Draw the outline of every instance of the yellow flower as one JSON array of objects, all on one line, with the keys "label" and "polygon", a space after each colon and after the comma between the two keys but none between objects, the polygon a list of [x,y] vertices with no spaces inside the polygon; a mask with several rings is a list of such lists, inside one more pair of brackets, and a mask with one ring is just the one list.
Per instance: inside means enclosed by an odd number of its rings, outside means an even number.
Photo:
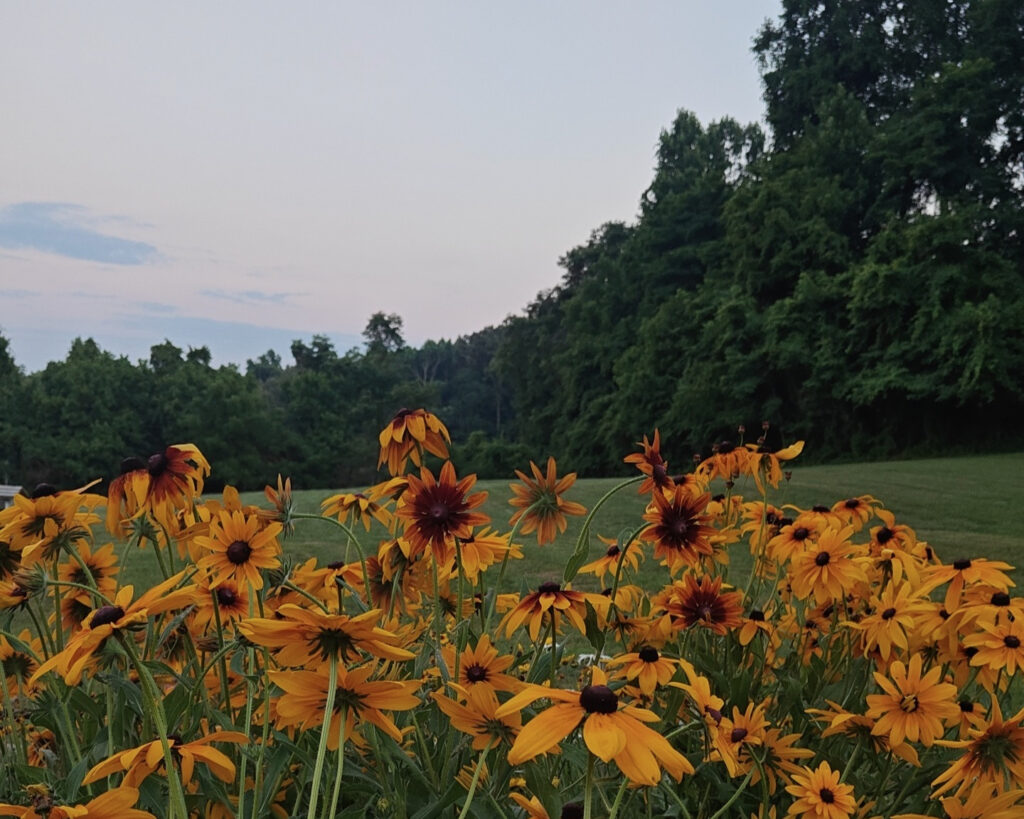
[{"label": "yellow flower", "polygon": [[934,667],[923,675],[921,655],[915,655],[907,666],[896,660],[890,665],[888,677],[879,672],[874,673],[875,680],[885,693],[866,697],[868,707],[867,716],[878,720],[871,733],[878,735],[888,735],[891,745],[899,745],[905,738],[930,747],[944,732],[942,721],[955,716],[959,710],[956,701],[957,690],[955,685],[939,682],[942,672],[941,667]]},{"label": "yellow flower", "polygon": [[229,578],[239,582],[248,581],[254,589],[262,589],[264,580],[259,570],[279,568],[280,562],[277,556],[280,550],[277,538],[283,526],[276,522],[263,523],[257,515],[247,516],[242,512],[223,510],[211,522],[209,536],[197,536],[194,541],[209,553],[199,559],[197,565],[210,574],[209,586],[213,589]]},{"label": "yellow flower", "polygon": [[822,762],[817,769],[801,768],[802,773],[794,774],[793,778],[794,784],[786,787],[786,791],[798,798],[789,809],[787,816],[815,817],[815,819],[842,819],[853,815],[856,809],[853,786],[840,784],[840,771],[833,771],[827,762]]},{"label": "yellow flower", "polygon": [[[235,765],[224,753],[208,745],[213,742],[228,742],[238,744],[248,744],[248,739],[244,733],[230,731],[215,731],[190,742],[183,742],[174,736],[168,738],[173,758],[179,761],[181,772],[181,783],[186,786],[191,781],[196,762],[202,762],[213,774],[224,782],[231,783],[235,777]],[[116,753],[93,767],[83,779],[83,784],[89,784],[117,772],[125,772],[125,784],[135,786],[152,773],[162,768],[164,762],[163,747],[160,740],[155,740],[134,748]]]},{"label": "yellow flower", "polygon": [[510,484],[514,497],[508,502],[519,509],[509,521],[513,525],[523,519],[521,530],[525,535],[537,531],[538,544],[543,545],[553,541],[557,532],[565,532],[567,528],[566,515],[580,516],[586,514],[586,510],[581,504],[565,500],[562,496],[575,482],[577,473],[570,473],[558,479],[556,460],[550,456],[544,474],[532,460],[530,465],[534,478],[530,478],[520,470],[515,471],[521,482]]},{"label": "yellow flower", "polygon": [[387,462],[389,473],[397,477],[410,457],[415,465],[420,466],[422,451],[426,450],[440,458],[448,458],[447,444],[451,440],[447,428],[435,415],[423,409],[411,410],[402,408],[379,434],[380,453],[378,461],[378,469]]},{"label": "yellow flower", "polygon": [[631,782],[642,785],[656,785],[661,779],[663,767],[678,783],[684,773],[692,774],[694,769],[685,756],[676,751],[662,735],[643,724],[658,721],[658,716],[647,710],[628,705],[621,707],[618,696],[606,685],[607,679],[600,669],[594,668],[594,682],[578,692],[531,685],[498,708],[495,714],[499,718],[515,712],[541,698],[548,698],[555,703],[535,717],[523,728],[508,754],[509,764],[519,765],[541,754],[551,751],[582,722],[584,743],[592,753],[606,763],[614,761]]}]

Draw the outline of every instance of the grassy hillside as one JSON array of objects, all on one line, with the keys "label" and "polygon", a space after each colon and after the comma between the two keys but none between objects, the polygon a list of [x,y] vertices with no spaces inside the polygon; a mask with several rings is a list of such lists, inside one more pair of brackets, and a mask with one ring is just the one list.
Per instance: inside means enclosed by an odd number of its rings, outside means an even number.
[{"label": "grassy hillside", "polygon": [[[806,507],[816,504],[828,504],[855,495],[872,494],[896,515],[897,522],[909,525],[948,562],[959,557],[985,557],[1023,566],[1014,573],[1018,583],[1024,583],[1024,536],[1016,513],[1024,501],[1024,453],[1002,455],[794,468],[792,480],[769,494],[769,503],[791,503]],[[513,585],[518,585],[521,577],[528,585],[560,577],[566,558],[572,552],[583,518],[570,519],[567,532],[551,545],[538,548],[533,538],[519,538],[527,558],[515,567]],[[335,526],[315,521],[300,521],[295,534],[284,543],[287,552],[297,557],[315,556],[328,562],[345,559],[345,538]],[[612,537],[636,527],[641,521],[644,505],[633,485],[622,490],[603,506],[594,520],[593,532]],[[482,510],[491,516],[497,529],[507,532],[510,509],[508,481],[480,481],[476,487],[490,494]],[[566,496],[591,508],[602,495],[619,482],[615,479],[580,480]],[[300,511],[317,512],[321,500],[338,490],[298,490],[295,495]],[[738,484],[734,491],[754,500],[758,494],[752,480]],[[374,547],[385,531],[375,526],[361,541]],[[664,577],[648,558],[643,575]],[[244,500],[259,503],[264,500],[261,493],[245,493]],[[595,559],[604,546],[593,538],[590,555]],[[739,570],[747,563],[741,553],[734,556]],[[581,578],[577,586],[593,586],[591,579]]]}]

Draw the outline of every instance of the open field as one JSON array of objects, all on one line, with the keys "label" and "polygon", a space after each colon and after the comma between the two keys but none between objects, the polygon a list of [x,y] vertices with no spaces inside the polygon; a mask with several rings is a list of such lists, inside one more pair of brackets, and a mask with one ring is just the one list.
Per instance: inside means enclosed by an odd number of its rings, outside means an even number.
[{"label": "open field", "polygon": [[[1024,506],[1024,453],[999,455],[793,468],[792,480],[769,492],[769,503],[793,503],[804,507],[834,502],[854,495],[872,494],[896,515],[897,522],[909,525],[947,562],[963,556],[1004,560],[1018,567],[1013,574],[1019,585],[1024,582],[1024,529],[1016,515]],[[520,538],[526,557],[509,574],[513,588],[521,582],[531,586],[548,579],[560,579],[565,560],[573,550],[583,518],[571,518],[567,532],[553,544],[538,548],[532,536]],[[301,520],[294,535],[283,544],[287,552],[296,557],[316,556],[323,562],[345,559],[345,537],[339,529],[327,523]],[[621,490],[604,505],[595,518],[593,533],[613,537],[631,530],[640,523],[644,505],[634,485]],[[490,493],[483,508],[500,531],[507,531],[510,513],[508,481],[479,481],[477,488]],[[620,479],[579,479],[566,496],[590,507]],[[339,490],[297,490],[295,496],[299,511],[317,513],[320,501]],[[357,527],[362,543],[374,547],[385,531],[376,525],[367,536]],[[734,491],[752,500],[759,495],[752,481],[740,482]],[[640,577],[665,577],[648,558]],[[255,503],[266,503],[261,493],[245,493],[242,500]],[[591,559],[600,555],[603,545],[593,537],[591,547]],[[749,565],[743,554],[734,555],[736,571]],[[581,577],[576,585],[581,588],[595,585],[592,578]]]}]

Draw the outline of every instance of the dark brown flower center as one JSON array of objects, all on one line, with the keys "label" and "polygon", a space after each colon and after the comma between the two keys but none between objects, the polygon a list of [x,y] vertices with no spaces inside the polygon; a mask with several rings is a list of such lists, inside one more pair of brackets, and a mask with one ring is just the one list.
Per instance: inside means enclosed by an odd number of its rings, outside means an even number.
[{"label": "dark brown flower center", "polygon": [[226,555],[229,561],[235,565],[239,565],[247,562],[252,554],[252,549],[246,541],[236,540],[230,544],[226,550]]},{"label": "dark brown flower center", "polygon": [[830,511],[829,507],[821,505],[816,505],[812,507],[812,511],[819,513],[827,513]]},{"label": "dark brown flower center", "polygon": [[617,709],[618,697],[611,689],[603,685],[588,685],[580,692],[580,705],[589,713],[598,713],[607,714],[614,713]]},{"label": "dark brown flower center", "polygon": [[819,796],[822,802],[826,804],[831,804],[835,801],[835,797],[832,791],[828,788],[821,788],[819,791]]},{"label": "dark brown flower center", "polygon": [[560,583],[550,581],[541,584],[538,588],[539,593],[544,594],[552,594],[560,591]]},{"label": "dark brown flower center", "polygon": [[620,547],[617,545],[613,545],[608,548],[606,555],[609,557],[615,557],[619,555],[621,551]]},{"label": "dark brown flower center", "polygon": [[584,810],[583,806],[576,802],[568,802],[563,805],[560,815],[560,819],[583,819],[584,814]]},{"label": "dark brown flower center", "polygon": [[861,504],[860,500],[856,498],[851,498],[846,500],[844,506],[848,509],[854,509],[858,508]]},{"label": "dark brown flower center", "polygon": [[991,605],[1003,607],[1010,605],[1011,600],[1009,594],[1004,592],[997,592],[992,595],[991,600]]},{"label": "dark brown flower center", "polygon": [[668,475],[667,470],[664,464],[659,463],[654,465],[652,468],[652,477],[655,483],[659,486],[665,485],[668,481]]},{"label": "dark brown flower center", "polygon": [[102,625],[114,623],[124,616],[124,611],[120,606],[105,605],[96,609],[91,622],[91,628],[95,628]]},{"label": "dark brown flower center", "polygon": [[736,447],[734,443],[728,440],[723,440],[717,445],[719,454],[728,454],[734,451]]},{"label": "dark brown flower center", "polygon": [[962,571],[967,569],[971,567],[971,559],[961,559],[953,561],[952,565],[954,569],[958,571]]},{"label": "dark brown flower center", "polygon": [[814,563],[818,566],[823,567],[829,564],[830,560],[830,553],[826,551],[821,551],[816,555]]},{"label": "dark brown flower center", "polygon": [[884,544],[891,540],[894,534],[888,527],[884,526],[876,532],[876,539],[880,544]]},{"label": "dark brown flower center", "polygon": [[760,610],[756,609],[752,609],[749,615],[749,619],[756,622],[762,622],[766,619],[764,613]]},{"label": "dark brown flower center", "polygon": [[883,620],[889,620],[893,618],[896,613],[896,609],[893,607],[889,607],[882,612],[881,616]]},{"label": "dark brown flower center", "polygon": [[1012,649],[1016,649],[1020,647],[1021,643],[1020,639],[1013,635],[1006,635],[1003,641],[1005,646]]},{"label": "dark brown flower center", "polygon": [[47,483],[39,483],[35,488],[31,494],[31,499],[38,499],[44,497],[53,496],[57,494],[57,490],[54,485]]},{"label": "dark brown flower center", "polygon": [[449,519],[451,511],[447,505],[439,502],[430,505],[428,514],[433,520],[439,523],[446,523]]},{"label": "dark brown flower center", "polygon": [[972,701],[968,700],[961,700],[958,704],[960,709],[962,713],[973,713],[974,709],[974,705]]},{"label": "dark brown flower center", "polygon": [[668,527],[671,533],[680,539],[686,534],[688,527],[688,523],[686,519],[682,518],[675,518]]},{"label": "dark brown flower center", "polygon": [[164,453],[157,453],[149,457],[147,464],[147,469],[150,475],[154,477],[158,477],[166,470],[168,463],[168,459]]},{"label": "dark brown flower center", "polygon": [[730,737],[730,741],[733,743],[738,743],[745,739],[748,734],[747,728],[737,727],[732,730]]},{"label": "dark brown flower center", "polygon": [[479,664],[472,664],[467,667],[465,671],[467,679],[472,682],[484,682],[487,678],[487,669]]},{"label": "dark brown flower center", "polygon": [[637,653],[640,660],[646,663],[653,663],[658,661],[660,657],[659,652],[654,647],[645,646]]},{"label": "dark brown flower center", "polygon": [[792,534],[793,539],[801,541],[807,538],[810,534],[809,530],[805,527],[802,526],[795,529]]},{"label": "dark brown flower center", "polygon": [[222,587],[216,589],[216,594],[219,605],[227,607],[230,607],[234,605],[238,599],[238,596],[236,592],[230,589]]}]

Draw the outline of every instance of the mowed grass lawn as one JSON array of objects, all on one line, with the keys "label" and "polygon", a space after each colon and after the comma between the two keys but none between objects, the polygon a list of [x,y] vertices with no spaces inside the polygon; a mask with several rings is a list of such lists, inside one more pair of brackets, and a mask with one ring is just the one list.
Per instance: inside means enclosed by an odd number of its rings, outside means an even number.
[{"label": "mowed grass lawn", "polygon": [[[1013,575],[1019,586],[1024,583],[1024,529],[1018,516],[1024,506],[1024,452],[1002,455],[802,467],[794,464],[792,480],[769,492],[769,503],[791,503],[805,508],[867,493],[874,496],[896,515],[896,521],[914,527],[919,539],[927,541],[945,562],[964,557],[1003,560],[1016,567]],[[555,543],[539,548],[533,535],[519,537],[525,558],[510,565],[504,590],[515,591],[561,578],[565,563],[575,546],[584,518],[570,518],[568,529]],[[295,533],[284,542],[284,550],[296,560],[316,556],[321,563],[356,559],[354,551],[347,550],[344,532],[327,522],[299,519]],[[619,491],[596,514],[591,535],[624,536],[641,524],[644,505],[634,484]],[[495,528],[506,533],[512,508],[507,504],[511,494],[508,480],[479,481],[475,489],[489,492],[483,511],[491,516]],[[590,508],[622,479],[580,479],[565,496]],[[322,500],[340,490],[297,490],[294,494],[298,511],[316,513]],[[649,545],[639,580],[651,589],[666,583],[667,574],[651,559]],[[744,544],[734,546],[730,582],[743,584],[750,561]],[[368,553],[373,553],[386,531],[375,524],[368,534],[359,525],[354,529]],[[734,491],[753,501],[760,495],[751,480],[739,481]],[[598,590],[593,576],[580,576],[574,585],[579,589]],[[590,560],[602,554],[605,546],[591,536]],[[266,504],[261,493],[243,493],[243,501]],[[725,491],[718,481],[712,491]]]}]

